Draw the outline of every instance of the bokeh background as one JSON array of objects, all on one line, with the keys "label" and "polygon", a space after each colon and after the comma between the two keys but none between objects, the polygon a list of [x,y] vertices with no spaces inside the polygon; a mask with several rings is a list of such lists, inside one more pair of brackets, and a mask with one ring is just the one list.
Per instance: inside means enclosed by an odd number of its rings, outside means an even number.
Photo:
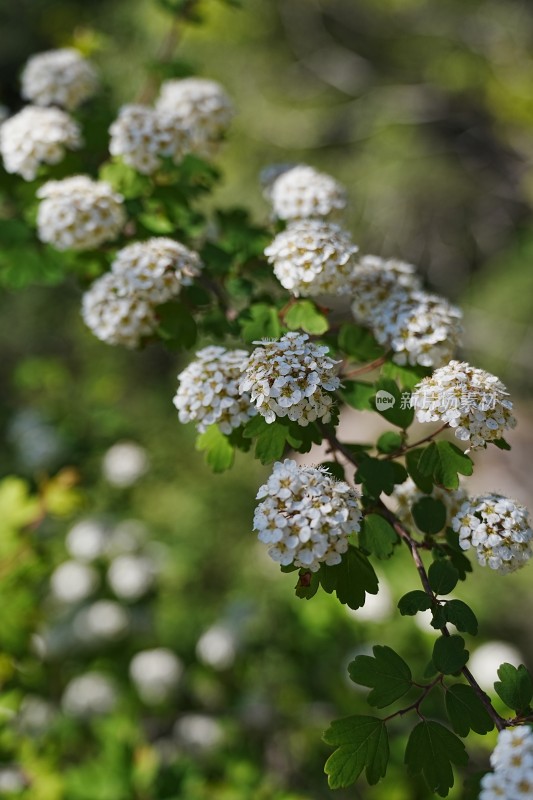
[{"label": "bokeh background", "polygon": [[[30,492],[47,484],[65,506],[40,529],[43,562],[31,561],[13,583],[0,582],[0,638],[8,655],[0,656],[0,707],[0,796],[77,800],[320,800],[333,797],[378,800],[423,800],[431,796],[420,781],[405,776],[401,762],[405,731],[399,726],[387,785],[332,793],[321,770],[329,751],[319,736],[333,718],[365,710],[364,698],[346,679],[346,663],[373,644],[387,641],[423,671],[434,641],[431,627],[393,616],[397,599],[414,585],[409,564],[398,557],[382,565],[380,599],[353,613],[328,596],[296,600],[291,575],[281,575],[256,545],[250,532],[255,493],[266,471],[241,453],[232,472],[214,478],[194,448],[194,432],[179,425],[171,400],[185,358],[155,346],[136,354],[105,346],[84,330],[79,313],[80,286],[48,264],[37,265],[12,231],[0,243],[1,425],[4,442],[0,474],[20,476],[0,484],[5,530],[17,528],[17,514],[35,514]],[[73,43],[91,57],[105,78],[103,100],[83,112],[96,163],[106,155],[107,128],[119,105],[139,96],[167,74],[200,74],[223,82],[239,111],[219,164],[225,177],[213,200],[219,206],[250,208],[259,224],[269,216],[258,182],[259,171],[269,163],[306,161],[332,174],[347,186],[351,200],[348,224],[362,250],[417,263],[429,286],[459,302],[465,310],[465,358],[501,376],[517,399],[519,427],[510,438],[514,451],[480,453],[473,488],[505,492],[532,506],[531,458],[533,423],[528,395],[533,383],[533,169],[533,6],[518,0],[245,0],[241,5],[208,0],[200,7],[202,20],[186,26],[170,65],[155,64],[170,24],[167,12],[153,0],[0,0],[0,102],[14,112],[19,108],[18,75],[29,54]],[[471,602],[479,617],[483,634],[471,645],[481,682],[490,683],[495,661],[533,662],[530,567],[506,579],[479,570],[456,595]],[[76,637],[72,607],[50,600],[48,571],[69,558],[64,536],[83,519],[118,545],[94,559],[100,585],[94,596],[121,604],[128,616],[127,630],[83,644]],[[171,648],[183,669],[175,695],[155,709],[139,700],[127,672],[132,653],[157,646]],[[90,669],[113,679],[118,699],[113,714],[76,724],[59,711],[65,685]],[[120,594],[106,576],[110,560],[130,551],[152,563],[149,589],[137,596]],[[49,621],[34,642],[41,661],[23,651],[24,626],[43,603]],[[470,775],[485,769],[493,738],[474,737]],[[139,469],[125,478],[117,444],[126,442]],[[0,222],[15,180],[0,171]],[[9,690],[14,658],[26,666],[23,685]],[[32,724],[19,718],[21,692],[34,704]],[[350,417],[350,435],[359,426],[369,436],[368,420]],[[452,798],[468,797],[459,781]]]}]

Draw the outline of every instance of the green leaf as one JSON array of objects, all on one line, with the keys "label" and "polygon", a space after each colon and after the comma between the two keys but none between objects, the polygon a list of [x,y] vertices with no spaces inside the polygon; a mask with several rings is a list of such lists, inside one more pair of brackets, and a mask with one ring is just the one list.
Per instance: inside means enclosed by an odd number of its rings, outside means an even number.
[{"label": "green leaf", "polygon": [[447,621],[446,618],[445,610],[444,606],[439,603],[434,606],[432,610],[432,614],[431,625],[434,629],[438,630],[443,629]]},{"label": "green leaf", "polygon": [[340,602],[347,605],[354,610],[363,606],[366,598],[366,593],[377,594],[379,586],[377,577],[370,563],[364,554],[357,548],[350,545],[347,552],[343,554],[341,563],[335,566],[321,565],[319,576],[322,587],[328,593],[335,592]]},{"label": "green leaf", "polygon": [[459,485],[459,478],[458,473],[467,476],[471,475],[473,471],[473,464],[470,458],[452,443],[445,441],[431,443],[423,452],[418,463],[418,469],[422,475],[431,476],[436,483],[450,489],[457,489]]},{"label": "green leaf", "polygon": [[451,564],[449,560],[442,559],[433,562],[429,567],[428,574],[429,584],[436,595],[445,595],[450,593],[455,587],[459,579],[459,574],[455,567]]},{"label": "green leaf", "polygon": [[472,609],[463,601],[454,599],[445,602],[444,607],[446,621],[454,625],[460,631],[468,633],[472,635],[476,635],[478,631],[478,621]]},{"label": "green leaf", "polygon": [[104,164],[99,171],[99,178],[111,184],[114,190],[120,192],[126,200],[140,197],[149,194],[151,187],[151,180],[145,176],[140,175],[137,171],[123,163],[121,160],[113,160]]},{"label": "green leaf", "polygon": [[469,655],[468,651],[464,649],[464,640],[461,636],[455,635],[449,636],[442,636],[437,639],[434,645],[432,659],[436,669],[444,674],[452,674],[459,673],[468,660]]},{"label": "green leaf", "polygon": [[143,225],[145,229],[151,233],[158,235],[163,235],[173,233],[175,230],[175,224],[161,211],[155,211],[151,212],[138,213],[137,217],[138,221]]},{"label": "green leaf", "polygon": [[398,603],[398,607],[400,614],[404,616],[406,615],[413,616],[420,611],[428,610],[431,606],[431,599],[423,590],[413,590],[401,597]]},{"label": "green leaf", "polygon": [[412,675],[409,666],[394,650],[387,646],[375,645],[373,649],[374,657],[364,655],[358,656],[349,665],[348,670],[351,680],[355,683],[372,688],[367,699],[369,704],[381,708],[388,706],[406,694],[412,686]]},{"label": "green leaf", "polygon": [[173,301],[161,305],[157,307],[156,311],[159,321],[157,332],[166,343],[174,347],[181,347],[188,349],[193,347],[197,338],[197,328],[196,323],[192,315],[184,305],[178,302]]},{"label": "green leaf", "polygon": [[412,513],[417,527],[423,532],[429,534],[435,534],[441,531],[445,527],[446,523],[447,512],[444,505],[441,501],[431,497],[421,497],[412,507]]},{"label": "green leaf", "polygon": [[422,721],[413,730],[409,738],[405,753],[405,762],[411,774],[422,773],[431,790],[443,797],[447,796],[450,788],[454,785],[454,779],[452,763],[464,767],[468,761],[468,756],[462,742],[450,731],[438,722],[430,721]]},{"label": "green leaf", "polygon": [[455,733],[465,738],[471,730],[483,736],[494,728],[494,723],[481,701],[471,686],[464,684],[454,684],[446,690],[445,700],[447,712]]},{"label": "green leaf", "polygon": [[359,542],[361,547],[381,559],[387,559],[392,555],[394,546],[400,539],[392,527],[381,515],[375,514],[369,514],[364,517],[359,536]]},{"label": "green leaf", "polygon": [[317,592],[320,585],[319,577],[317,572],[310,572],[309,570],[301,569],[299,573],[299,578],[295,588],[295,595],[301,599],[311,599]]},{"label": "green leaf", "polygon": [[387,431],[378,438],[377,445],[377,449],[382,453],[387,454],[394,453],[402,447],[403,441],[402,434],[395,431]]},{"label": "green leaf", "polygon": [[445,550],[449,557],[451,562],[458,572],[460,580],[465,580],[468,573],[472,572],[472,566],[469,560],[465,555],[459,545],[459,534],[455,532],[450,528],[447,528],[446,533],[446,541]]},{"label": "green leaf", "polygon": [[244,426],[243,435],[246,438],[256,438],[255,456],[265,465],[281,459],[284,453],[289,432],[289,428],[286,426],[277,422],[269,424],[261,415],[256,415]]},{"label": "green leaf", "polygon": [[201,451],[205,451],[205,460],[215,473],[219,473],[228,469],[232,466],[234,459],[234,449],[229,442],[227,438],[220,430],[217,425],[212,425],[207,428],[205,432],[199,435],[196,441],[196,448]]},{"label": "green leaf", "polygon": [[524,665],[521,665],[517,668],[508,663],[503,663],[498,670],[498,674],[500,681],[495,682],[494,689],[505,704],[518,713],[528,710],[533,696],[533,685],[531,675]]},{"label": "green leaf", "polygon": [[422,378],[431,374],[431,369],[419,366],[402,366],[388,360],[382,367],[382,373],[383,377],[390,378],[394,380],[403,388],[407,390],[412,390],[416,384],[420,382]]},{"label": "green leaf", "polygon": [[250,307],[246,313],[246,317],[240,320],[242,337],[245,342],[249,343],[266,339],[278,339],[281,334],[281,327],[279,321],[277,310],[273,307],[266,304],[258,303]]},{"label": "green leaf", "polygon": [[389,422],[403,429],[405,429],[411,425],[414,417],[414,409],[409,406],[409,396],[407,392],[402,392],[394,380],[386,378],[382,378],[375,383],[375,393],[374,406],[378,413],[382,416]]},{"label": "green leaf", "polygon": [[360,362],[372,361],[383,355],[385,351],[376,341],[372,335],[367,329],[351,324],[343,324],[340,329],[338,339],[338,344],[343,353],[354,358]]},{"label": "green leaf", "polygon": [[329,324],[327,319],[323,314],[319,312],[314,303],[308,300],[301,300],[292,305],[285,315],[284,319],[287,326],[290,330],[302,330],[310,334],[320,335],[326,332],[329,328]]},{"label": "green leaf", "polygon": [[408,473],[418,488],[425,493],[431,493],[433,486],[433,482],[432,477],[422,473],[419,468],[419,461],[421,456],[425,451],[421,448],[410,450],[406,452],[405,461]]},{"label": "green leaf", "polygon": [[395,470],[392,462],[366,456],[364,456],[355,475],[355,482],[363,484],[364,493],[375,498],[379,498],[380,494],[383,492],[389,495],[393,492],[395,484]]},{"label": "green leaf", "polygon": [[498,439],[494,439],[492,440],[492,444],[496,445],[497,448],[508,451],[511,450],[511,446],[504,438],[500,438]]},{"label": "green leaf", "polygon": [[347,380],[343,382],[343,387],[340,393],[341,399],[347,404],[353,408],[360,410],[374,410],[374,406],[370,400],[375,394],[375,390],[373,385],[360,381],[351,381]]},{"label": "green leaf", "polygon": [[326,743],[339,748],[329,758],[325,766],[329,787],[335,789],[349,786],[356,781],[364,768],[367,781],[371,785],[377,783],[386,773],[389,757],[388,733],[384,722],[376,717],[355,715],[333,722],[322,738]]},{"label": "green leaf", "polygon": [[320,466],[327,469],[328,473],[337,479],[341,481],[345,481],[345,469],[343,465],[335,461],[323,461]]}]

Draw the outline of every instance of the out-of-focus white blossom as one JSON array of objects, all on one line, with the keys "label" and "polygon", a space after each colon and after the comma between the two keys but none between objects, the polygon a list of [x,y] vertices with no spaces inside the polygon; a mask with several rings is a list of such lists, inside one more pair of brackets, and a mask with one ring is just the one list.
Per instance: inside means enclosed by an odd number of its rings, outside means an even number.
[{"label": "out-of-focus white blossom", "polygon": [[74,618],[73,625],[76,636],[82,641],[91,644],[101,641],[111,641],[121,639],[126,633],[130,623],[128,612],[117,602],[110,600],[99,600],[79,611]]},{"label": "out-of-focus white blossom", "polygon": [[524,657],[517,648],[504,641],[492,640],[477,647],[473,651],[469,660],[469,668],[474,675],[481,688],[488,692],[494,692],[493,683],[498,680],[498,670],[502,663],[509,663],[517,668],[524,661]]},{"label": "out-of-focus white blossom", "polygon": [[105,552],[108,535],[107,531],[104,525],[97,520],[88,518],[81,520],[74,525],[69,531],[66,538],[66,546],[68,551],[73,558],[83,561],[90,562],[98,558]]},{"label": "out-of-focus white blossom", "polygon": [[272,559],[284,566],[291,564],[316,572],[322,563],[333,565],[340,563],[342,554],[348,550],[348,536],[360,528],[361,512],[358,501],[359,494],[345,482],[335,480],[326,470],[309,467],[299,467],[295,461],[287,459],[283,462],[276,462],[267,483],[260,487],[256,498],[262,500],[255,510],[253,527],[258,533],[259,540],[269,545],[269,554]]},{"label": "out-of-focus white blossom", "polygon": [[107,574],[107,581],[116,596],[128,601],[134,601],[144,596],[153,586],[156,575],[156,569],[152,560],[145,556],[129,554],[124,554],[113,559]]},{"label": "out-of-focus white blossom", "polygon": [[99,582],[98,573],[91,567],[73,560],[62,562],[54,571],[50,579],[51,590],[56,599],[64,603],[77,603],[85,599],[94,592],[97,587]]},{"label": "out-of-focus white blossom", "polygon": [[[412,506],[421,499],[428,496],[418,488],[410,477],[403,483],[395,486],[391,499],[395,500],[397,505],[395,511],[400,520],[409,528],[416,526],[412,513]],[[437,486],[433,486],[430,496],[443,504],[446,510],[446,520],[443,528],[450,526],[452,518],[456,515],[462,505],[467,499],[467,493],[463,487],[453,490],[447,489]]]},{"label": "out-of-focus white blossom", "polygon": [[118,698],[115,686],[109,677],[99,671],[91,671],[71,680],[64,692],[62,698],[62,706],[65,713],[70,716],[81,718],[104,715],[110,712],[114,709]]},{"label": "out-of-focus white blossom", "polygon": [[138,347],[143,339],[151,335],[157,327],[157,319],[153,305],[134,291],[129,279],[126,275],[109,272],[98,278],[84,294],[82,300],[82,316],[86,325],[97,338],[110,345],[119,345],[132,349]]},{"label": "out-of-focus white blossom", "polygon": [[127,280],[132,292],[139,297],[155,305],[165,303],[180,293],[182,287],[192,284],[192,279],[200,274],[202,263],[197,253],[178,242],[166,237],[155,237],[148,240],[131,244],[117,252],[111,268],[113,273]]},{"label": "out-of-focus white blossom", "polygon": [[67,113],[57,108],[43,108],[36,106],[28,106],[6,121],[0,128],[0,149],[6,172],[20,174],[26,181],[31,181],[36,177],[39,167],[43,164],[53,165],[58,163],[64,158],[66,149],[73,150],[79,149],[82,143],[79,126]]},{"label": "out-of-focus white blossom", "polygon": [[204,714],[196,713],[190,713],[182,716],[178,719],[174,727],[173,734],[178,743],[183,749],[195,754],[200,754],[207,753],[217,748],[222,742],[224,737],[222,728],[219,722],[214,718]]},{"label": "out-of-focus white blossom", "polygon": [[113,156],[121,156],[124,162],[143,174],[153,174],[161,165],[161,157],[170,157],[177,165],[191,148],[189,132],[181,118],[154,109],[148,106],[131,104],[122,107],[117,118],[110,127],[110,138],[109,151]]},{"label": "out-of-focus white blossom", "polygon": [[217,624],[212,626],[202,634],[197,643],[196,648],[196,653],[199,660],[216,670],[225,670],[232,666],[236,656],[237,646],[237,641],[234,633],[228,626],[221,624]]},{"label": "out-of-focus white blossom", "polygon": [[272,205],[273,211],[276,217],[283,220],[293,220],[311,218],[337,218],[347,205],[347,198],[345,188],[329,175],[322,173],[307,165],[298,165],[283,171],[267,188],[267,196]]},{"label": "out-of-focus white blossom", "polygon": [[475,550],[478,563],[504,574],[514,571],[524,565],[533,556],[532,543],[533,535],[527,509],[522,505],[501,495],[492,493],[475,498],[464,503],[452,521],[453,530],[459,533],[459,546],[466,551],[472,546]]},{"label": "out-of-focus white blossom", "polygon": [[310,343],[308,335],[290,332],[277,341],[254,342],[259,345],[252,353],[239,387],[240,393],[249,392],[251,399],[268,424],[274,422],[277,417],[286,417],[304,427],[317,419],[327,423],[330,419],[333,400],[328,393],[340,387],[340,381],[336,374],[337,362],[327,356],[328,348]]},{"label": "out-of-focus white blossom", "polygon": [[177,119],[187,132],[189,139],[188,145],[189,151],[201,157],[210,158],[216,154],[220,141],[228,129],[234,114],[233,105],[223,87],[213,80],[193,77],[182,79],[174,79],[163,82],[155,107],[156,111]]},{"label": "out-of-focus white blossom", "polygon": [[353,297],[352,306],[352,313],[356,322],[362,325],[371,327],[376,313],[394,294],[402,294],[406,296],[411,292],[421,288],[421,282],[413,265],[394,259],[385,259],[372,255],[367,255],[360,258],[350,276],[349,290]]},{"label": "out-of-focus white blossom", "polygon": [[462,312],[442,297],[422,291],[413,291],[407,295],[402,291],[393,293],[387,301],[377,307],[371,322],[372,331],[378,343],[393,351],[392,360],[401,365],[418,365],[437,368],[447,364],[456,352],[461,342],[462,326]]},{"label": "out-of-focus white blossom", "polygon": [[179,413],[179,418],[181,423],[195,422],[198,431],[203,433],[209,425],[217,424],[223,433],[228,434],[235,428],[240,426],[257,413],[257,409],[251,404],[249,393],[239,391],[239,382],[243,376],[243,371],[248,359],[248,353],[243,350],[230,350],[217,346],[210,346],[197,352],[195,359],[178,375],[179,386],[173,402]]},{"label": "out-of-focus white blossom", "polygon": [[15,765],[0,766],[0,792],[3,796],[8,795],[21,793],[27,786],[27,781],[21,770]]},{"label": "out-of-focus white blossom", "polygon": [[35,695],[27,694],[22,701],[17,714],[17,730],[26,735],[39,736],[46,732],[55,719],[57,711],[53,705],[43,698]]},{"label": "out-of-focus white blossom", "polygon": [[279,233],[265,251],[268,261],[273,264],[274,272],[282,286],[297,296],[315,296],[323,294],[345,294],[350,292],[349,278],[354,269],[355,263],[354,257],[359,248],[353,243],[349,234],[336,225],[318,220],[306,220],[291,223],[283,232]]},{"label": "out-of-focus white blossom", "polygon": [[25,65],[21,78],[22,87],[21,91],[24,98],[39,106],[46,106],[57,105],[70,110],[75,109],[94,94],[98,87],[98,81],[96,73],[92,65],[75,49],[65,48],[43,52],[32,56]]},{"label": "out-of-focus white blossom", "polygon": [[38,190],[37,195],[41,202],[39,206],[37,218],[38,235],[41,241],[51,244],[59,250],[86,250],[96,248],[103,243],[116,238],[125,224],[126,218],[121,195],[117,194],[106,181],[94,181],[82,174],[57,181],[49,181]]},{"label": "out-of-focus white blossom", "polygon": [[481,781],[481,789],[479,800],[525,800],[530,800],[533,796],[533,731],[529,725],[503,729],[499,732],[496,746],[491,756],[491,762],[494,772],[485,774]]},{"label": "out-of-focus white blossom", "polygon": [[112,485],[118,487],[129,487],[137,481],[147,472],[149,464],[146,450],[135,442],[125,441],[117,443],[107,450],[103,458],[102,471],[107,481]]},{"label": "out-of-focus white blossom", "polygon": [[506,430],[514,428],[517,422],[511,412],[513,405],[509,399],[507,389],[497,377],[483,370],[472,367],[466,362],[451,361],[448,365],[435,370],[431,376],[424,379],[415,386],[411,399],[411,405],[415,408],[418,421],[423,422],[441,421],[453,427],[456,438],[469,443],[469,449],[478,449],[484,447],[489,442],[503,437]]},{"label": "out-of-focus white blossom", "polygon": [[141,697],[146,703],[155,704],[165,701],[175,690],[183,673],[183,665],[179,658],[169,649],[161,647],[137,653],[132,659],[129,668],[130,676]]}]

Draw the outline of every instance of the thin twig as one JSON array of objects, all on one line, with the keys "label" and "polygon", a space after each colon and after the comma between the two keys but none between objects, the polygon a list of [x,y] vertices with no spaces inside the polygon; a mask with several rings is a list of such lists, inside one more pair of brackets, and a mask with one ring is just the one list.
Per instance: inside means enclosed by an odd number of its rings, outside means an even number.
[{"label": "thin twig", "polygon": [[443,681],[443,675],[439,674],[432,682],[424,686],[420,686],[423,690],[423,691],[417,700],[411,704],[397,711],[392,713],[381,720],[385,722],[397,716],[402,716],[412,710],[416,710],[418,714],[422,719],[424,718],[419,709],[420,706],[427,696],[435,686]]},{"label": "thin twig", "polygon": [[370,372],[376,369],[380,366],[385,363],[386,359],[386,355],[384,355],[358,368],[349,371],[340,375],[341,380],[344,379],[350,379],[357,376]]},{"label": "thin twig", "polygon": [[384,456],[382,460],[390,460],[398,457],[402,455],[406,452],[419,446],[420,445],[432,440],[437,435],[443,431],[448,425],[447,422],[440,427],[432,433],[410,444],[406,444],[394,452]]}]

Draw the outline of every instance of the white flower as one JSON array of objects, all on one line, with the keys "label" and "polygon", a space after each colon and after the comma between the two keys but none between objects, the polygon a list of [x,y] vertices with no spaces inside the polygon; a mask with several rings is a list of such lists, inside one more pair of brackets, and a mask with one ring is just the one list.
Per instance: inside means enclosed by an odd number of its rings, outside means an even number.
[{"label": "white flower", "polygon": [[71,680],[63,693],[62,704],[65,714],[75,717],[88,717],[107,714],[113,710],[117,701],[117,693],[114,683],[105,674],[95,671],[91,671]]},{"label": "white flower", "polygon": [[82,317],[87,326],[97,338],[111,345],[120,345],[130,348],[137,348],[143,339],[153,334],[158,324],[153,304],[144,299],[135,291],[129,278],[125,274],[105,273],[93,283],[83,296],[82,303]]},{"label": "white flower", "polygon": [[148,459],[146,450],[135,442],[124,441],[116,443],[105,453],[102,466],[103,473],[107,481],[112,485],[118,487],[127,487],[132,485],[144,475],[148,469]]},{"label": "white flower", "polygon": [[74,619],[73,625],[76,636],[82,641],[92,644],[101,641],[111,641],[123,638],[129,628],[129,616],[127,611],[117,602],[109,600],[98,600],[77,613]]},{"label": "white flower", "polygon": [[51,244],[59,250],[80,250],[93,249],[105,242],[117,237],[126,221],[121,195],[117,194],[107,182],[101,181],[95,182],[86,176],[78,175],[59,181],[49,181],[38,190],[37,195],[42,201],[39,206],[37,220],[38,234],[41,241]]},{"label": "white flower", "polygon": [[89,562],[95,560],[105,552],[107,540],[107,532],[105,526],[96,520],[90,519],[84,519],[75,524],[67,534],[66,543],[67,550],[73,558]]},{"label": "white flower", "polygon": [[395,294],[402,294],[406,296],[411,292],[421,288],[421,282],[413,265],[394,259],[385,259],[372,255],[365,255],[358,261],[350,276],[349,290],[353,297],[352,308],[352,313],[356,322],[361,325],[372,326],[376,312]]},{"label": "white flower", "polygon": [[78,51],[68,48],[39,53],[31,57],[26,64],[21,77],[22,87],[22,97],[40,106],[57,105],[70,110],[76,108],[95,93],[98,87],[98,80],[94,69],[90,63],[82,57]]},{"label": "white flower", "polygon": [[72,560],[63,563],[56,568],[52,574],[50,581],[53,595],[59,600],[65,603],[77,603],[89,596],[95,589],[99,582],[98,574],[94,569],[86,565]]},{"label": "white flower", "polygon": [[307,165],[297,165],[282,172],[267,188],[267,196],[272,205],[275,216],[283,220],[294,220],[298,219],[336,217],[344,210],[347,204],[346,190],[337,181],[327,174],[322,173]]},{"label": "white flower", "polygon": [[523,725],[519,727],[507,728],[499,732],[496,746],[491,756],[491,763],[495,772],[485,774],[481,781],[481,787],[480,800],[528,800],[533,797],[533,731],[529,726]]},{"label": "white flower", "polygon": [[82,144],[79,126],[67,113],[57,108],[43,108],[35,106],[28,106],[5,122],[0,129],[0,148],[6,172],[19,174],[27,181],[33,180],[42,164],[56,165],[64,158],[66,149],[74,150],[79,148]]},{"label": "white flower", "polygon": [[473,450],[485,447],[486,443],[503,437],[505,430],[516,427],[516,421],[511,412],[512,406],[505,386],[498,378],[483,370],[471,367],[467,362],[450,361],[448,365],[435,370],[433,374],[416,385],[411,398],[411,404],[416,410],[417,419],[421,422],[441,421],[448,424],[454,429],[456,438],[469,443],[469,448]]},{"label": "white flower", "polygon": [[196,653],[199,660],[217,670],[225,670],[232,666],[236,655],[237,643],[235,635],[231,629],[224,625],[219,624],[213,626],[203,633],[197,643],[196,648]]},{"label": "white flower", "polygon": [[201,157],[210,158],[215,154],[219,143],[229,126],[234,114],[233,106],[223,87],[215,81],[195,77],[178,80],[174,79],[163,82],[155,107],[158,113],[164,113],[177,119],[189,135],[189,151]]},{"label": "white flower", "polygon": [[14,765],[5,765],[0,768],[0,792],[3,797],[13,794],[21,794],[27,787],[27,781],[21,769]]},{"label": "white flower", "polygon": [[338,363],[326,355],[328,348],[311,343],[307,334],[286,333],[279,341],[255,343],[261,345],[252,352],[239,387],[241,393],[250,392],[251,401],[255,403],[260,413],[268,423],[274,422],[277,417],[287,417],[304,427],[317,419],[327,423],[331,417],[332,398],[328,393],[338,388],[341,382],[335,374]]},{"label": "white flower", "polygon": [[281,232],[265,250],[265,254],[274,268],[274,273],[283,286],[297,296],[315,296],[326,293],[343,294],[350,292],[349,277],[353,271],[355,263],[354,256],[358,248],[352,241],[349,234],[336,225],[317,220],[302,220],[290,224],[285,231]]},{"label": "white flower", "polygon": [[283,462],[276,462],[268,482],[259,488],[257,498],[263,500],[256,508],[253,527],[258,533],[259,540],[268,545],[270,558],[284,566],[291,564],[316,572],[322,563],[333,565],[340,563],[342,554],[348,550],[348,536],[360,528],[361,513],[358,503],[359,494],[346,483],[337,481],[324,470],[311,467],[299,467],[295,461],[287,459]]},{"label": "white flower", "polygon": [[153,109],[148,106],[131,104],[123,106],[120,110],[118,118],[113,122],[109,130],[111,137],[108,151],[115,156],[121,156],[124,162],[143,174],[153,174],[161,165],[161,157],[169,157],[178,165],[190,149],[190,136],[182,120],[175,116]]},{"label": "white flower", "polygon": [[196,423],[197,430],[202,433],[210,425],[217,424],[222,432],[227,434],[247,421],[258,412],[251,404],[249,394],[239,392],[239,381],[243,376],[243,370],[248,358],[248,352],[241,350],[229,350],[216,346],[211,346],[197,352],[195,359],[178,376],[180,383],[173,402],[178,410],[180,422],[185,423],[192,421]]},{"label": "white flower", "polygon": [[161,647],[137,653],[132,659],[129,668],[130,676],[142,699],[149,704],[156,704],[167,700],[177,686],[183,673],[183,665],[179,658],[169,649]]},{"label": "white flower", "polygon": [[222,743],[223,737],[223,731],[219,722],[215,719],[207,715],[196,713],[185,714],[179,718],[174,727],[173,733],[176,740],[184,749],[194,753],[206,753],[215,749]]},{"label": "white flower", "polygon": [[125,554],[115,558],[110,565],[107,575],[108,582],[115,595],[129,601],[135,601],[142,597],[152,588],[156,575],[156,569],[152,560],[144,556]]},{"label": "white flower", "polygon": [[[421,499],[428,496],[418,488],[410,477],[405,482],[396,486],[391,498],[396,501],[397,505],[395,512],[401,521],[408,527],[416,526],[412,513],[412,506]],[[437,486],[433,486],[430,496],[435,499],[440,501],[445,506],[446,512],[446,520],[443,528],[450,526],[452,518],[454,517],[467,499],[467,493],[463,487],[459,487],[456,491]]]},{"label": "white flower", "polygon": [[392,360],[401,365],[417,365],[436,368],[448,363],[460,346],[462,311],[440,296],[417,290],[407,293],[402,289],[392,293],[388,300],[377,306],[370,320],[371,329],[378,343],[393,350]]},{"label": "white flower", "polygon": [[531,541],[533,537],[527,509],[514,501],[497,494],[488,494],[473,499],[464,503],[452,521],[453,530],[459,533],[459,543],[462,549],[467,550],[472,546],[476,552],[477,559],[480,565],[489,567],[503,574],[511,572],[524,565],[533,555]]},{"label": "white flower", "polygon": [[127,280],[132,292],[140,298],[155,305],[167,302],[180,293],[182,286],[190,285],[193,278],[200,274],[202,263],[197,253],[178,242],[166,237],[155,237],[141,242],[134,242],[116,253],[111,269],[114,274]]}]

